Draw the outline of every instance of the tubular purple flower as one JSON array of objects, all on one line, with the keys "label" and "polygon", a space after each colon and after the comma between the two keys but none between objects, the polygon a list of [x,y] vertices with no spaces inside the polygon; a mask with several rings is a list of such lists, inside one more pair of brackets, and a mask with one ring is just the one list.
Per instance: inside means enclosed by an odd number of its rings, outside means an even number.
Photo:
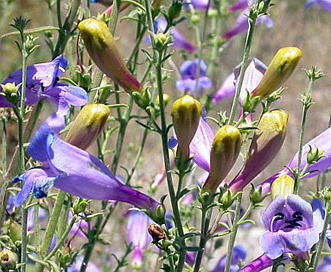
[{"label": "tubular purple flower", "polygon": [[316,5],[328,12],[331,12],[331,1],[329,0],[307,0],[309,1],[305,4],[304,9],[307,10],[310,6],[315,5]]},{"label": "tubular purple flower", "polygon": [[142,256],[142,252],[152,241],[151,237],[148,232],[148,225],[152,223],[148,216],[142,212],[133,210],[134,211],[129,211],[129,216],[127,226],[128,235],[128,239],[134,249],[134,253],[132,259],[132,267],[135,269],[140,269],[142,265],[143,261]]},{"label": "tubular purple flower", "polygon": [[[173,38],[173,48],[177,49],[184,50],[190,53],[197,51],[197,48],[193,45],[187,41],[185,39],[179,31],[174,27],[172,27],[170,31]],[[158,17],[156,21],[154,23],[154,32],[155,34],[159,32],[160,30],[163,34],[164,33],[167,27],[167,23],[162,17]],[[148,38],[149,43],[150,42],[150,38]]]},{"label": "tubular purple flower", "polygon": [[183,3],[184,9],[186,5],[192,4],[192,6],[196,9],[202,10],[206,10],[207,9],[209,0],[183,0]]},{"label": "tubular purple flower", "polygon": [[47,195],[47,190],[53,186],[70,194],[83,198],[94,200],[114,200],[128,203],[138,208],[146,211],[150,217],[157,222],[164,222],[164,217],[160,211],[161,207],[159,203],[146,195],[130,187],[124,185],[109,171],[107,167],[96,158],[85,151],[78,148],[60,139],[46,124],[42,124],[37,131],[28,148],[28,154],[34,159],[41,162],[43,166],[39,168],[32,168],[14,181],[24,181],[25,183],[20,193],[15,196],[15,205],[20,206],[33,188],[36,199]]},{"label": "tubular purple flower", "polygon": [[229,172],[233,166],[237,159],[241,148],[242,141],[242,137],[240,132],[238,128],[234,126],[229,125],[225,125],[220,128],[216,134],[212,144],[210,162],[210,168],[209,175],[202,189],[203,191],[207,191],[213,193],[215,192],[217,188]]},{"label": "tubular purple flower", "polygon": [[[234,247],[233,250],[232,254],[231,259],[230,271],[239,271],[239,263],[244,261],[246,258],[246,251],[244,247],[239,245]],[[212,271],[213,272],[223,272],[225,271],[226,259],[226,255],[223,255],[216,265]]]},{"label": "tubular purple flower", "polygon": [[[183,63],[180,68],[181,74],[181,79],[177,80],[176,83],[176,88],[180,91],[184,92],[185,93],[193,93],[196,91],[200,94],[202,90],[211,88],[212,84],[212,82],[206,75],[207,69],[206,65],[203,60],[196,59],[193,61],[188,60]],[[196,78],[197,74],[197,70],[199,65],[200,65],[200,73],[199,78]],[[198,86],[197,84],[198,81]],[[197,86],[197,91],[196,89]]]},{"label": "tubular purple flower", "polygon": [[91,58],[100,69],[116,83],[120,85],[123,89],[129,93],[136,92],[142,92],[142,87],[129,71],[120,55],[117,45],[113,37],[106,24],[102,21],[93,18],[89,18],[82,21],[78,24],[78,28],[84,41],[84,44]]},{"label": "tubular purple flower", "polygon": [[[247,90],[250,93],[257,87],[263,77],[264,74],[267,69],[266,65],[258,59],[254,58],[250,60],[245,73],[241,90],[240,95],[239,101],[241,104],[247,94]],[[236,87],[238,82],[237,81],[240,73],[241,67],[240,63],[234,70],[234,72],[229,75],[225,80],[213,99],[212,102],[215,103],[227,98],[232,98],[235,94]]]},{"label": "tubular purple flower", "polygon": [[282,110],[272,110],[262,115],[252,140],[245,165],[235,178],[229,183],[229,188],[233,193],[241,190],[270,164],[278,153],[282,146],[285,138],[288,118],[288,113]]},{"label": "tubular purple flower", "polygon": [[[223,33],[222,38],[225,40],[229,40],[234,37],[240,34],[245,33],[247,32],[248,28],[249,27],[247,14],[249,14],[249,9],[247,8],[242,12],[241,12],[236,21],[233,27],[224,34]],[[265,23],[267,28],[272,28],[273,26],[273,22],[268,16],[264,15],[264,16],[258,18],[256,22],[256,26],[260,24]]]},{"label": "tubular purple flower", "polygon": [[190,147],[190,151],[193,155],[193,160],[199,167],[208,172],[210,171],[210,156],[213,139],[214,139],[215,135],[213,131],[208,124],[204,118],[202,117],[200,120],[198,128],[191,142]]},{"label": "tubular purple flower", "polygon": [[[29,66],[27,68],[26,101],[25,100],[26,105],[31,106],[37,103],[42,99],[44,99],[52,105],[56,113],[61,116],[69,114],[69,105],[78,106],[84,106],[88,101],[88,94],[81,88],[65,84],[57,83],[58,79],[66,69],[67,65],[67,61],[61,54],[51,62],[47,63],[42,63]],[[15,83],[16,86],[21,83],[22,77],[22,70],[18,70],[10,75],[2,84],[3,86],[7,83]],[[5,96],[0,95],[0,107],[12,107],[13,105],[6,100]],[[0,92],[3,92],[2,87]]]},{"label": "tubular purple flower", "polygon": [[199,101],[188,95],[184,95],[184,96],[175,101],[172,107],[171,114],[175,131],[177,136],[178,144],[176,155],[177,158],[188,159],[190,154],[189,146],[197,130],[202,113],[202,107]]},{"label": "tubular purple flower", "polygon": [[247,8],[248,4],[248,0],[239,0],[239,1],[229,7],[228,8],[228,12],[234,12],[242,10],[246,8]]},{"label": "tubular purple flower", "polygon": [[302,56],[302,53],[300,49],[296,47],[285,47],[280,49],[279,49],[270,63],[267,70],[264,75],[260,83],[254,90],[252,94],[253,97],[258,96],[262,99],[266,98],[273,92],[280,88],[283,83],[291,76],[298,64]]},{"label": "tubular purple flower", "polygon": [[[302,179],[310,178],[318,175],[325,171],[331,167],[331,145],[330,141],[331,137],[331,127],[323,132],[303,146],[302,155],[301,165],[300,170],[301,171],[306,167],[307,163],[307,155],[311,147],[316,147],[323,151],[324,156],[314,164],[310,165],[307,170],[310,174],[306,175]],[[288,169],[288,168],[293,169],[297,168],[298,160],[298,154],[297,152],[293,158],[287,166],[287,167],[282,170],[263,182],[260,186],[262,187],[262,194],[264,195],[270,192],[271,185],[276,178],[284,174],[292,176]]]},{"label": "tubular purple flower", "polygon": [[265,254],[263,254],[249,264],[244,267],[239,271],[242,272],[258,272],[263,270],[273,265],[272,260]]}]

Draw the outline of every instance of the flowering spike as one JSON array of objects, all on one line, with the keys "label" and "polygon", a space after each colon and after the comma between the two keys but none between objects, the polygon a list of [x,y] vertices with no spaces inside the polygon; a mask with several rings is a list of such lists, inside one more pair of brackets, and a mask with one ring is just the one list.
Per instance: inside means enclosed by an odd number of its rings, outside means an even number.
[{"label": "flowering spike", "polygon": [[127,69],[119,53],[117,46],[113,37],[106,24],[102,21],[93,18],[89,18],[79,22],[78,28],[80,31],[86,48],[90,56],[97,66],[108,76],[115,82],[125,89],[128,93],[137,92],[141,92],[142,88],[140,84]]},{"label": "flowering spike", "polygon": [[225,125],[219,129],[213,141],[212,146],[210,164],[210,170],[208,178],[203,187],[203,191],[215,192],[217,188],[229,172],[236,161],[239,154],[242,142],[242,137],[240,132],[238,128],[234,126],[229,125]]},{"label": "flowering spike", "polygon": [[282,110],[274,110],[267,112],[262,116],[252,140],[247,160],[243,168],[240,172],[231,182],[229,186],[230,190],[234,192],[241,190],[263,170],[274,159],[281,147],[284,141],[286,132],[288,117],[288,113]]},{"label": "flowering spike", "polygon": [[178,146],[176,154],[177,158],[188,159],[189,157],[189,146],[196,132],[203,112],[201,104],[195,99],[189,95],[185,95],[174,102],[171,112],[172,119],[178,142]]},{"label": "flowering spike", "polygon": [[283,175],[279,177],[273,182],[271,189],[272,198],[273,198],[274,200],[277,195],[282,195],[285,199],[291,194],[293,194],[294,186],[294,181],[290,176],[286,175]]},{"label": "flowering spike", "polygon": [[260,83],[255,89],[252,93],[252,96],[258,96],[262,99],[266,98],[273,92],[279,88],[290,76],[294,71],[298,63],[302,56],[302,53],[300,49],[296,47],[284,47],[279,50],[274,57],[269,65],[267,70],[262,79]]},{"label": "flowering spike", "polygon": [[110,109],[106,105],[102,104],[88,104],[80,111],[73,123],[66,137],[66,142],[76,146],[84,150],[88,148],[96,139],[98,137],[104,126],[110,113]]}]

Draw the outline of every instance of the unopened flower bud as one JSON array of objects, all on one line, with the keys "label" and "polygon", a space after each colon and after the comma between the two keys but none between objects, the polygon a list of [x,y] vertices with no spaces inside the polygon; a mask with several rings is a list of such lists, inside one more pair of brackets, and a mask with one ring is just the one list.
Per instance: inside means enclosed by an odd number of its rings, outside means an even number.
[{"label": "unopened flower bud", "polygon": [[324,152],[316,147],[312,148],[313,147],[309,146],[309,151],[307,155],[307,163],[309,164],[313,164],[317,162],[322,158],[324,157]]},{"label": "unopened flower bud", "polygon": [[269,195],[265,194],[263,196],[262,191],[262,187],[256,188],[252,185],[252,187],[249,196],[251,202],[254,206],[255,205],[260,203]]},{"label": "unopened flower bud", "polygon": [[291,194],[293,194],[294,188],[294,181],[290,176],[286,175],[282,175],[273,181],[271,188],[272,199],[273,198],[274,200],[277,195],[281,195],[285,198],[286,198]]},{"label": "unopened flower bud", "polygon": [[296,47],[286,47],[280,49],[276,54],[269,65],[268,68],[259,84],[251,94],[253,97],[258,96],[262,99],[268,97],[271,93],[275,91],[288,79],[295,69],[298,63],[302,56],[302,53],[300,49]]},{"label": "unopened flower bud", "polygon": [[19,102],[18,87],[20,86],[16,86],[15,83],[7,83],[5,84],[0,84],[1,87],[3,91],[3,95],[5,96],[7,101],[12,102],[10,103],[15,104]]},{"label": "unopened flower bud", "polygon": [[74,214],[78,214],[84,212],[89,203],[88,200],[80,198],[76,198],[76,199],[73,204],[73,208]]},{"label": "unopened flower bud", "polygon": [[155,46],[158,51],[162,52],[167,46],[169,40],[167,35],[161,32],[160,32],[155,35]]},{"label": "unopened flower bud", "polygon": [[0,267],[5,271],[14,270],[16,266],[17,262],[17,258],[16,254],[12,252],[13,251],[7,249],[3,249],[0,253]]},{"label": "unopened flower bud", "polygon": [[230,207],[234,201],[235,199],[234,195],[228,190],[227,190],[222,194],[220,195],[218,200],[223,210],[224,211]]},{"label": "unopened flower bud", "polygon": [[148,226],[148,231],[149,233],[152,237],[155,242],[157,242],[161,240],[165,240],[167,238],[165,233],[161,226],[158,225],[154,223],[153,223]]},{"label": "unopened flower bud", "polygon": [[238,175],[233,179],[229,185],[229,187],[232,192],[236,192],[242,189],[262,171],[268,165],[269,165],[278,153],[285,139],[288,117],[288,113],[282,110],[273,110],[263,114],[260,120],[252,140],[245,165]]},{"label": "unopened flower bud", "polygon": [[[167,105],[168,104],[170,100],[170,96],[167,94],[163,94],[163,98],[164,104],[166,107]],[[160,102],[159,100],[159,96],[157,96],[155,101],[155,105],[159,106]]]},{"label": "unopened flower bud", "polygon": [[185,95],[179,99],[175,101],[172,107],[171,114],[176,135],[177,136],[178,144],[176,156],[178,158],[185,159],[189,159],[189,146],[195,134],[197,129],[203,112],[201,104],[195,99],[189,95]]},{"label": "unopened flower bud", "polygon": [[218,130],[213,141],[212,146],[210,164],[210,172],[208,177],[203,187],[203,191],[215,192],[217,188],[229,172],[233,166],[237,159],[241,148],[242,141],[242,137],[240,132],[238,128],[234,126],[230,125],[225,125]]},{"label": "unopened flower bud", "polygon": [[181,1],[180,1],[176,0],[178,1],[173,1],[173,2],[168,11],[169,20],[172,21],[180,16],[181,8],[182,10],[182,5]]},{"label": "unopened flower bud", "polygon": [[78,26],[86,48],[91,58],[100,69],[116,83],[130,93],[135,92],[141,92],[142,88],[140,84],[129,71],[120,55],[115,41],[107,26],[103,21],[92,18],[88,18],[80,22]]},{"label": "unopened flower bud", "polygon": [[10,219],[9,230],[9,236],[12,241],[13,242],[15,243],[21,241],[22,239],[22,228],[20,224],[19,224],[15,221]]},{"label": "unopened flower bud", "polygon": [[76,146],[84,150],[88,148],[97,138],[101,132],[104,127],[108,117],[110,113],[110,109],[106,105],[102,104],[89,104],[84,106],[77,116],[72,125],[66,137],[66,141],[71,144]]}]

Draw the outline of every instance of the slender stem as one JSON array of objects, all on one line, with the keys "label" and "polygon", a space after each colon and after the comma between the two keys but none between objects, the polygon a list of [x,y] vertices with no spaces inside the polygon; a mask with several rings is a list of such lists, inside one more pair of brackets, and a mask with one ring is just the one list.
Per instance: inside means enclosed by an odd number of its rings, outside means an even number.
[{"label": "slender stem", "polygon": [[233,249],[237,233],[238,227],[239,226],[238,224],[240,217],[240,211],[242,199],[242,192],[239,192],[237,198],[237,204],[235,212],[235,216],[233,222],[233,229],[230,235],[228,247],[227,252],[226,261],[225,272],[229,272],[230,270],[231,261]]},{"label": "slender stem", "polygon": [[294,193],[297,194],[300,181],[301,177],[301,167],[303,148],[304,137],[305,131],[305,127],[307,119],[307,115],[311,102],[311,94],[313,81],[312,78],[309,82],[309,84],[306,92],[303,96],[303,110],[301,122],[301,126],[299,138],[298,156],[298,160],[296,172],[295,176]]},{"label": "slender stem", "polygon": [[208,240],[208,231],[213,209],[211,208],[205,207],[204,206],[202,210],[201,227],[201,233],[199,247],[200,248],[195,261],[195,264],[193,272],[197,272],[201,269],[200,268],[202,261],[203,255],[205,251],[205,247]]},{"label": "slender stem", "polygon": [[[6,199],[7,189],[9,186],[10,182],[7,178],[6,176],[3,176],[1,187],[0,198],[0,231],[1,231],[4,220],[3,219],[5,211],[6,203]],[[2,156],[2,172],[6,174],[7,160],[7,151],[6,153],[7,147],[7,143],[6,139],[7,133],[7,122],[4,117],[3,119],[2,117],[2,125],[3,129],[2,140],[2,152],[1,150]]]},{"label": "slender stem", "polygon": [[248,22],[249,26],[246,38],[244,52],[242,63],[239,76],[238,83],[236,87],[236,90],[232,105],[230,114],[228,122],[228,124],[233,124],[234,120],[237,110],[240,94],[244,78],[244,76],[246,69],[248,65],[248,59],[250,52],[253,35],[255,26],[256,18],[255,16],[251,16],[248,18]]},{"label": "slender stem", "polygon": [[321,256],[324,245],[324,244],[326,237],[326,233],[328,228],[330,216],[331,214],[331,203],[329,199],[326,204],[325,215],[323,228],[318,246],[316,254],[313,255],[311,263],[313,265],[309,265],[314,269],[312,270],[308,270],[314,272],[315,272],[317,268],[318,263]]}]

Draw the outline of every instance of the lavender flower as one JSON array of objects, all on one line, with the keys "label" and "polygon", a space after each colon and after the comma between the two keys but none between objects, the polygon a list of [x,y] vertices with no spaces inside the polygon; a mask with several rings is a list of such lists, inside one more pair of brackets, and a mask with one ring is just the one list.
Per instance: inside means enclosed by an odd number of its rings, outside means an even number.
[{"label": "lavender flower", "polygon": [[[252,92],[259,84],[264,74],[267,69],[267,67],[264,63],[257,59],[253,57],[250,61],[246,69],[240,94],[239,102],[242,103],[248,92]],[[234,70],[234,72],[229,75],[225,80],[211,102],[215,103],[219,102],[225,99],[234,97],[236,88],[238,81],[237,81],[240,73],[241,67],[240,63]]]},{"label": "lavender flower", "polygon": [[183,0],[183,4],[184,8],[185,6],[190,4],[196,9],[202,10],[206,10],[207,9],[209,0]]},{"label": "lavender flower", "polygon": [[291,253],[295,255],[299,255],[306,252],[315,244],[319,241],[319,236],[323,227],[323,220],[320,212],[313,212],[311,205],[300,197],[292,194],[285,198],[281,195],[277,195],[270,205],[268,206],[262,214],[261,219],[266,231],[260,238],[260,245],[267,256],[271,259],[275,259],[286,253]]},{"label": "lavender flower", "polygon": [[323,259],[323,263],[317,267],[316,271],[319,272],[327,272],[331,271],[331,259],[330,257],[326,257]]},{"label": "lavender flower", "polygon": [[[174,27],[172,27],[171,30],[171,34],[173,38],[173,48],[174,48],[187,51],[187,52],[191,53],[196,52],[197,48],[187,41],[185,39],[179,31]],[[160,30],[163,34],[164,33],[167,27],[167,23],[163,18],[159,17],[154,23],[154,32],[155,34],[159,32]],[[146,41],[150,43],[150,38],[149,37]]]},{"label": "lavender flower", "polygon": [[[206,75],[207,68],[206,65],[203,60],[196,59],[193,61],[188,60],[184,62],[180,68],[181,74],[182,75],[181,79],[176,82],[176,86],[178,90],[187,93],[194,93],[197,86],[197,90],[199,94],[204,89],[208,89],[212,86],[212,82],[211,81]],[[200,74],[198,79],[197,77],[196,79],[198,66],[200,66]]]},{"label": "lavender flower", "polygon": [[133,210],[129,212],[129,217],[127,227],[128,235],[128,239],[134,249],[134,253],[132,259],[132,266],[135,270],[141,268],[143,261],[142,256],[142,252],[152,241],[151,237],[148,232],[148,225],[153,222],[148,218],[146,214],[142,213],[143,212]]},{"label": "lavender flower", "polygon": [[[232,255],[231,258],[230,272],[235,272],[239,271],[239,263],[245,260],[246,256],[246,251],[244,247],[240,246],[235,246],[233,249]],[[224,255],[219,261],[216,265],[214,269],[211,271],[216,272],[223,272],[225,271],[226,259],[226,255]]]},{"label": "lavender flower", "polygon": [[[307,155],[311,147],[316,147],[324,152],[322,158],[315,163],[310,165],[307,170],[308,175],[303,176],[302,179],[310,178],[318,175],[325,171],[331,167],[331,146],[330,142],[331,134],[331,127],[323,132],[303,146],[302,155],[301,165],[300,170],[301,172],[307,165]],[[272,176],[268,179],[263,182],[260,186],[262,187],[262,194],[264,195],[270,192],[270,188],[274,180],[280,176],[285,174],[292,176],[292,175],[288,169],[293,169],[297,168],[298,162],[298,153],[296,153],[292,160],[288,164],[286,168]]]},{"label": "lavender flower", "polygon": [[329,0],[307,0],[309,1],[305,4],[304,9],[307,10],[310,6],[315,5],[316,5],[325,10],[328,12],[331,12],[331,1]]},{"label": "lavender flower", "polygon": [[[78,106],[84,106],[88,101],[88,94],[81,88],[69,85],[58,83],[58,77],[64,72],[67,65],[67,61],[61,54],[51,62],[32,65],[27,67],[26,102],[25,100],[26,105],[31,106],[37,103],[42,99],[44,99],[52,105],[57,115],[63,116],[69,114],[69,105]],[[11,83],[20,84],[22,79],[22,70],[18,70],[10,75],[2,84]],[[12,107],[13,105],[6,100],[5,96],[0,95],[0,107]]]},{"label": "lavender flower", "polygon": [[[233,27],[224,34],[222,36],[223,39],[228,40],[236,36],[237,35],[247,32],[248,28],[249,27],[247,14],[250,12],[248,6],[252,5],[254,3],[249,3],[249,1],[247,0],[246,1],[240,0],[235,4],[229,7],[228,11],[232,12],[244,9],[240,14],[237,19]],[[268,29],[273,27],[273,21],[268,16],[264,15],[264,16],[259,17],[256,22],[256,26],[257,25],[264,23]]]},{"label": "lavender flower", "polygon": [[240,270],[240,272],[258,272],[263,270],[267,268],[272,266],[272,260],[265,254],[263,254],[247,265]]},{"label": "lavender flower", "polygon": [[37,131],[28,148],[29,155],[34,159],[42,163],[42,167],[30,169],[25,173],[13,181],[25,181],[24,185],[20,193],[15,196],[15,205],[20,206],[29,194],[32,189],[36,198],[45,197],[49,188],[53,186],[73,195],[83,198],[95,200],[113,200],[125,202],[133,205],[138,208],[143,209],[156,221],[163,222],[163,215],[158,216],[160,204],[148,196],[122,184],[118,179],[111,174],[107,167],[96,158],[85,151],[67,143],[62,140],[49,128],[47,124],[42,124]]}]

